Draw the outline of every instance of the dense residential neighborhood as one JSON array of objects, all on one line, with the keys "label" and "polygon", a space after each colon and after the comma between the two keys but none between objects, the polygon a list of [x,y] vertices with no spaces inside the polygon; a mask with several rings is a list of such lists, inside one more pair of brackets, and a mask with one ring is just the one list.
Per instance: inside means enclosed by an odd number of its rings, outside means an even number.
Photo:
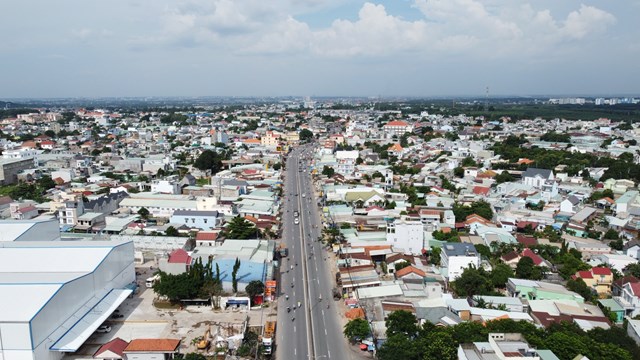
[{"label": "dense residential neighborhood", "polygon": [[[326,270],[329,293],[318,295],[323,309],[336,315],[350,358],[411,359],[494,359],[498,358],[573,359],[640,359],[640,162],[639,127],[634,123],[603,118],[580,120],[470,116],[446,113],[434,107],[381,110],[367,103],[349,104],[306,101],[205,108],[130,109],[46,108],[1,113],[0,196],[3,274],[20,273],[28,290],[40,294],[34,308],[58,306],[60,315],[47,331],[34,328],[49,347],[24,349],[36,359],[57,359],[59,355],[108,359],[134,358],[137,353],[189,354],[275,357],[285,346],[276,346],[289,323],[296,324],[295,312],[313,304],[290,301],[288,297],[313,285],[294,286],[293,271],[305,261],[319,261]],[[58,305],[60,295],[46,294],[32,270],[51,277],[72,295],[78,279],[44,274],[60,272],[87,273],[96,278],[85,303]],[[64,252],[67,244],[82,261],[39,263]],[[38,312],[0,317],[0,331],[7,323],[27,321]],[[2,290],[8,306],[20,304],[17,291]],[[17,249],[23,249],[27,262],[14,266]],[[298,260],[294,243],[310,250]],[[107,315],[87,318],[91,308],[99,308]],[[177,323],[165,323],[164,314],[177,315]],[[142,330],[138,322],[161,324]]]}]

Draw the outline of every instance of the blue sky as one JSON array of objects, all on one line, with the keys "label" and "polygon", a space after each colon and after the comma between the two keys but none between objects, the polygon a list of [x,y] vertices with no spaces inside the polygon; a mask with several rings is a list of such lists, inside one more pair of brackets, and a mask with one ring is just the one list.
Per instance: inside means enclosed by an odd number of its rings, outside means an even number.
[{"label": "blue sky", "polygon": [[381,1],[340,0],[64,0],[22,0],[0,2],[0,65],[0,98],[94,96],[275,96],[449,96],[482,95],[488,85],[492,95],[583,94],[640,94],[640,24],[640,0],[593,1],[553,0],[403,0]]}]

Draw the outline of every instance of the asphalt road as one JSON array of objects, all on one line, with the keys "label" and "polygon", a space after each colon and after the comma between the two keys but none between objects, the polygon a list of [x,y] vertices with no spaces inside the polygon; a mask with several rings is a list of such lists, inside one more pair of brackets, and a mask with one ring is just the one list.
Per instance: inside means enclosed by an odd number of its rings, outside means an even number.
[{"label": "asphalt road", "polygon": [[[308,167],[308,161],[301,160],[303,151],[310,152],[310,147],[302,147],[292,151],[287,159],[284,190],[283,241],[289,249],[289,256],[281,262],[281,292],[278,309],[278,325],[276,333],[276,359],[351,359],[351,352],[342,334],[342,329],[335,302],[332,298],[332,289],[336,284],[329,271],[330,260],[318,239],[322,229]],[[299,212],[299,224],[295,224],[294,210]],[[302,167],[306,172],[299,171],[299,161],[302,161]]]}]

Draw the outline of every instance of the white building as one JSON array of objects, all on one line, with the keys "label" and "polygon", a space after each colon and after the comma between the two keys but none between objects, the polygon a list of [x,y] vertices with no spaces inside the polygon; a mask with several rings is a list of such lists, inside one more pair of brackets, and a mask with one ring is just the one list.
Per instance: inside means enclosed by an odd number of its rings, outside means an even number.
[{"label": "white building", "polygon": [[532,187],[539,189],[541,189],[547,181],[552,181],[555,179],[554,175],[552,171],[547,169],[528,168],[522,175],[523,183]]},{"label": "white building", "polygon": [[425,248],[424,243],[424,237],[423,224],[419,221],[411,221],[396,219],[394,222],[389,224],[387,228],[387,242],[391,244],[396,249],[402,249],[405,253],[412,254],[421,254],[423,249]]},{"label": "white building", "polygon": [[345,176],[350,176],[354,174],[356,161],[360,153],[356,150],[352,151],[337,151],[335,154],[337,164],[335,170],[336,172]]},{"label": "white building", "polygon": [[169,194],[180,194],[180,188],[177,179],[170,179],[166,180],[153,180],[151,184],[151,189],[150,189],[152,193]]},{"label": "white building", "polygon": [[[131,293],[136,280],[133,260],[134,248],[132,242],[92,241],[17,241],[0,242],[0,332],[0,359],[59,360],[66,352],[75,352]],[[0,232],[11,231],[12,224],[0,223]]]},{"label": "white building", "polygon": [[480,263],[480,257],[473,244],[467,243],[447,243],[442,247],[441,258],[441,266],[443,269],[443,275],[450,281],[454,281],[461,275],[464,270],[470,266],[473,266],[479,269]]}]

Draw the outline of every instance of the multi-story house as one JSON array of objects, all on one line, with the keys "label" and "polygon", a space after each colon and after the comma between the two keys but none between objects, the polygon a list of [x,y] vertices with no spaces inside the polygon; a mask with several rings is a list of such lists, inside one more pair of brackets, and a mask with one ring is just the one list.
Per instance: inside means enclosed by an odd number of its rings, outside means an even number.
[{"label": "multi-story house", "polygon": [[275,148],[279,145],[280,141],[280,134],[277,133],[272,131],[266,131],[265,135],[261,137],[260,142],[261,142],[261,146],[269,148]]},{"label": "multi-story house", "polygon": [[399,137],[403,135],[408,132],[411,133],[413,130],[413,126],[404,121],[399,120],[391,121],[383,126],[383,131],[389,139],[395,135]]},{"label": "multi-story house", "polygon": [[337,164],[335,170],[338,173],[344,176],[352,176],[355,170],[356,161],[360,153],[356,150],[352,151],[337,151],[335,154]]},{"label": "multi-story house", "polygon": [[442,248],[440,265],[442,269],[447,269],[444,275],[448,281],[455,281],[462,273],[465,269],[471,266],[478,268],[480,265],[480,257],[473,244],[467,243],[445,243]]},{"label": "multi-story house", "polygon": [[389,243],[396,249],[402,249],[405,253],[412,254],[421,254],[423,249],[425,248],[424,243],[424,235],[423,224],[419,221],[412,221],[397,219],[393,223],[389,223],[387,227],[387,233],[386,238],[388,243]]},{"label": "multi-story house", "polygon": [[571,277],[575,280],[579,278],[583,280],[587,286],[597,293],[601,297],[605,297],[611,294],[611,288],[613,281],[613,273],[609,268],[605,267],[595,267],[590,270],[586,271],[579,271]]}]

